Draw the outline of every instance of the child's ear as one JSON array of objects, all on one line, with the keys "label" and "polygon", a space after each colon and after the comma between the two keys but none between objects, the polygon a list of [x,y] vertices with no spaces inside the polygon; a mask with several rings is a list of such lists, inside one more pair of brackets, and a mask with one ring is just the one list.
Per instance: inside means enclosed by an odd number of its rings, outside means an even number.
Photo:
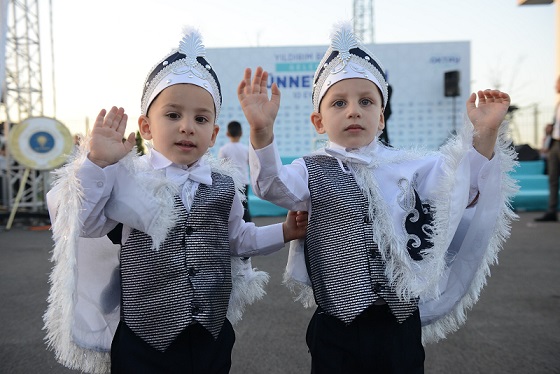
[{"label": "child's ear", "polygon": [[385,113],[381,112],[378,126],[378,131],[382,131],[385,127],[385,123],[384,114]]},{"label": "child's ear", "polygon": [[141,115],[138,120],[139,131],[143,139],[147,140],[151,140],[152,138],[151,130],[150,126],[149,119],[146,115]]},{"label": "child's ear", "polygon": [[213,133],[212,133],[209,147],[212,147],[215,143],[217,136],[219,132],[220,128],[218,124],[214,124],[214,126]]},{"label": "child's ear", "polygon": [[325,133],[325,129],[322,120],[322,115],[318,112],[313,112],[310,118],[318,134],[323,134]]}]

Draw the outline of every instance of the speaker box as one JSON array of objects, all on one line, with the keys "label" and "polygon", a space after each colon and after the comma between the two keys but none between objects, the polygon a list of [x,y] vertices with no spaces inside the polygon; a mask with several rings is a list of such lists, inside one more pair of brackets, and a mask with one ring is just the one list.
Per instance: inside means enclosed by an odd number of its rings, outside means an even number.
[{"label": "speaker box", "polygon": [[460,80],[460,72],[456,70],[454,71],[449,71],[444,73],[444,97],[453,97],[460,96],[459,82]]}]

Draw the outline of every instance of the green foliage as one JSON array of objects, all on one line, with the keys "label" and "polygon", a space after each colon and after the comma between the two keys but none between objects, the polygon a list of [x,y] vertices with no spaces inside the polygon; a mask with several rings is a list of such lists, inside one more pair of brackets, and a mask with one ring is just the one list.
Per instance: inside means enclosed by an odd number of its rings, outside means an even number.
[{"label": "green foliage", "polygon": [[146,152],[143,139],[141,136],[139,131],[137,131],[136,134],[136,144],[137,150],[139,154],[144,155]]}]

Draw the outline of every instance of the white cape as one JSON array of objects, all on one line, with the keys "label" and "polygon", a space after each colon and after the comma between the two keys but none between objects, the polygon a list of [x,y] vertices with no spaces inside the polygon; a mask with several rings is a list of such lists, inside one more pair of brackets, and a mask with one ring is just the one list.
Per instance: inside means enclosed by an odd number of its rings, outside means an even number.
[{"label": "white cape", "polygon": [[[511,220],[517,218],[512,210],[510,202],[517,189],[516,182],[508,175],[516,165],[515,153],[507,136],[507,124],[503,123],[493,158],[485,167],[483,188],[479,190],[479,197],[474,207],[466,208],[470,186],[469,167],[465,156],[472,143],[472,125],[465,127],[464,131],[444,145],[437,156],[443,160],[444,178],[437,183],[435,197],[429,202],[434,211],[431,237],[432,247],[423,252],[424,258],[420,261],[412,260],[405,249],[410,238],[403,230],[403,210],[388,208],[399,203],[393,193],[378,188],[376,180],[392,183],[399,180],[401,170],[403,180],[410,179],[417,169],[425,168],[429,163],[422,164],[422,159],[427,155],[413,151],[400,151],[381,149],[378,154],[379,160],[370,180],[364,183],[374,184],[380,197],[372,204],[379,225],[374,224],[374,238],[381,248],[389,248],[386,253],[382,251],[386,265],[386,275],[398,294],[405,299],[412,297],[420,297],[419,307],[423,327],[422,336],[424,344],[437,341],[460,327],[466,321],[466,311],[476,303],[490,273],[489,266],[497,262],[497,255],[510,233]],[[303,239],[291,242],[284,282],[296,295],[295,299],[307,307],[316,306],[305,262]]]},{"label": "white cape", "polygon": [[[48,300],[48,307],[44,315],[47,345],[54,350],[57,360],[66,367],[90,373],[110,373],[110,346],[120,318],[120,289],[119,256],[120,246],[112,243],[107,237],[95,238],[80,238],[81,226],[78,216],[84,196],[80,180],[76,177],[88,151],[84,146],[71,162],[56,171],[56,181],[47,198],[52,225],[54,244],[52,259],[54,264],[49,280],[51,285]],[[237,257],[231,257],[232,289],[227,316],[233,325],[240,320],[246,306],[263,297],[264,289],[269,277],[267,273],[252,268],[250,259],[244,260]],[[154,205],[163,207],[162,212],[173,212],[168,204],[173,204],[174,188],[161,179],[161,175],[154,175],[154,180],[143,185],[153,187],[152,198],[157,200]],[[155,246],[159,246],[174,223],[173,216],[154,218],[145,232],[152,237]],[[145,169],[145,163],[133,151],[120,161],[129,170]],[[227,166],[210,161],[214,170],[228,173],[231,169]],[[243,186],[232,172],[237,188]],[[150,200],[144,194],[141,200]],[[131,173],[138,176],[144,173]],[[161,222],[155,226],[154,221]]]}]

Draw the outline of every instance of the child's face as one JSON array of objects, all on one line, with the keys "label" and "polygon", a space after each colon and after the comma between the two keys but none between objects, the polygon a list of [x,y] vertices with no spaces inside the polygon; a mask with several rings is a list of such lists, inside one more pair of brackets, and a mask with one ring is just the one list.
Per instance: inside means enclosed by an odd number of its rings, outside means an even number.
[{"label": "child's face", "polygon": [[215,111],[213,99],[209,92],[202,88],[191,84],[177,84],[164,89],[151,104],[147,115],[139,117],[139,126],[141,134],[144,139],[151,140],[155,149],[172,162],[182,165],[191,165],[201,158],[214,143],[220,127],[215,124]]},{"label": "child's face", "polygon": [[384,117],[382,109],[382,98],[378,88],[374,83],[366,79],[358,78],[352,78],[339,81],[329,88],[323,97],[320,106],[320,113],[315,112],[310,116],[318,134],[327,134],[329,139],[338,145],[348,148],[357,148],[368,145],[384,127]]}]

